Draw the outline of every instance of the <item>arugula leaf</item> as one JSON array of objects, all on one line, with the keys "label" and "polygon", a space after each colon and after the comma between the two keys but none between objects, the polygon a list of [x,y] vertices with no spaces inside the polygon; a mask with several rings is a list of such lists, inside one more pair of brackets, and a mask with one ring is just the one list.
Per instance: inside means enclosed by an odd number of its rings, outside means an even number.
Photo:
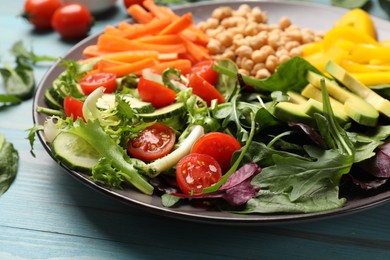
[{"label": "arugula leaf", "polygon": [[6,192],[12,183],[15,178],[17,173],[19,156],[17,151],[14,147],[12,143],[8,142],[3,135],[0,134],[0,195]]},{"label": "arugula leaf", "polygon": [[31,62],[33,64],[44,61],[53,61],[57,60],[57,57],[53,57],[45,55],[37,55],[32,51],[26,50],[28,49],[24,46],[23,41],[18,41],[12,46],[11,51],[11,53],[16,57],[17,57],[21,58],[27,62]]},{"label": "arugula leaf", "polygon": [[[237,83],[237,78],[231,77],[227,75],[219,73],[217,83],[215,87],[224,97],[226,102],[231,100],[234,95],[239,91],[239,87]],[[231,60],[221,59],[216,62],[218,66],[221,66],[226,68],[237,73],[238,72],[238,68],[236,64],[232,61]]]},{"label": "arugula leaf", "polygon": [[[312,146],[304,146],[305,149],[309,156],[317,160],[311,161],[296,157],[285,157],[278,155],[273,155],[274,165],[263,169],[262,173],[257,176],[253,179],[253,184],[259,186],[263,189],[267,189],[278,194],[282,193],[287,195],[290,201],[294,202],[305,196],[308,196],[320,188],[320,184],[327,183],[327,187],[331,189],[338,185],[341,176],[349,172],[353,162],[351,156],[341,154],[332,150],[325,150]],[[323,182],[326,179],[330,181]],[[262,199],[260,196],[258,199]]]},{"label": "arugula leaf", "polygon": [[0,103],[5,103],[2,105],[0,105],[0,109],[8,105],[13,105],[21,103],[22,101],[21,99],[14,95],[8,95],[0,94]]}]

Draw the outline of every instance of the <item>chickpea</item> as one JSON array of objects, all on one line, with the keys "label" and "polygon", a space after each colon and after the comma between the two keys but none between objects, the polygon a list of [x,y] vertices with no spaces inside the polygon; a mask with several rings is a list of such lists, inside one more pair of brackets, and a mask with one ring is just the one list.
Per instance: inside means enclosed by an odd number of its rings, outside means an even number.
[{"label": "chickpea", "polygon": [[242,45],[236,49],[235,52],[236,55],[242,57],[250,58],[253,51],[252,48],[246,45]]},{"label": "chickpea", "polygon": [[248,76],[250,75],[248,71],[244,69],[239,69],[238,72],[239,73],[243,75]]},{"label": "chickpea", "polygon": [[302,55],[302,49],[300,47],[296,47],[296,48],[291,49],[289,53],[291,57],[300,56]]},{"label": "chickpea", "polygon": [[232,45],[233,41],[233,35],[231,33],[227,32],[223,32],[219,34],[218,34],[216,38],[220,43],[222,46],[227,47]]},{"label": "chickpea", "polygon": [[260,49],[265,43],[266,45],[267,39],[267,38],[259,34],[251,38],[251,41],[250,39],[249,43],[253,50],[254,49]]},{"label": "chickpea", "polygon": [[264,51],[265,52],[267,56],[273,55],[275,54],[275,50],[270,46],[268,45],[264,45],[260,50]]},{"label": "chickpea", "polygon": [[235,55],[234,51],[230,50],[225,50],[223,54],[222,53],[221,58],[229,59],[231,60],[235,60],[236,55]]},{"label": "chickpea", "polygon": [[258,27],[256,23],[252,22],[248,24],[247,24],[244,30],[244,35],[249,36],[253,36],[257,34],[258,32]]},{"label": "chickpea", "polygon": [[246,70],[247,71],[251,71],[253,69],[254,63],[252,60],[245,57],[244,57],[241,62],[240,66],[241,68]]},{"label": "chickpea", "polygon": [[212,28],[210,29],[217,28],[219,24],[219,21],[216,19],[214,18],[210,18],[206,20],[207,29],[208,28]]},{"label": "chickpea", "polygon": [[232,16],[232,12],[233,13],[231,8],[226,6],[227,7],[222,7],[215,9],[212,13],[212,17],[216,19],[221,20],[226,18]]},{"label": "chickpea", "polygon": [[289,27],[290,25],[291,27],[291,22],[289,18],[287,17],[282,17],[279,21],[279,27],[283,30]]},{"label": "chickpea", "polygon": [[265,66],[268,70],[269,72],[273,73],[278,65],[278,58],[276,56],[272,55],[271,55],[269,56],[268,56],[265,62]]},{"label": "chickpea", "polygon": [[217,40],[213,39],[210,39],[207,45],[207,49],[208,49],[210,54],[212,55],[219,54],[222,52],[222,48],[220,44]]},{"label": "chickpea", "polygon": [[262,79],[267,78],[272,75],[271,74],[266,68],[264,68],[259,70],[258,70],[255,76],[258,79]]},{"label": "chickpea", "polygon": [[285,54],[282,55],[278,57],[278,62],[279,64],[283,63],[287,61],[291,58],[289,55]]}]

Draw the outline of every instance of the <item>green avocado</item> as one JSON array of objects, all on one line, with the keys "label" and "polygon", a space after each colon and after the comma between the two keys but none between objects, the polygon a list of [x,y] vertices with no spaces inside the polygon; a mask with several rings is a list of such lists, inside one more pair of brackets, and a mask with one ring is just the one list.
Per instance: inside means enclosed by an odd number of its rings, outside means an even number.
[{"label": "green avocado", "polygon": [[382,97],[378,94],[366,86],[354,77],[343,68],[337,64],[332,61],[329,61],[326,66],[325,69],[329,74],[347,88],[354,93],[359,96],[374,107],[378,111],[382,114],[390,118],[390,101]]},{"label": "green avocado", "polygon": [[296,104],[289,102],[279,102],[274,108],[274,109],[273,113],[275,117],[282,121],[287,122],[291,122],[307,124],[307,125],[314,126],[316,125],[315,119],[304,112],[304,104]]},{"label": "green avocado", "polygon": [[294,91],[288,91],[287,94],[289,97],[289,102],[297,104],[304,104],[308,101],[307,100],[305,97],[298,93]]},{"label": "green avocado", "polygon": [[[323,103],[314,99],[310,98],[303,107],[303,111],[308,115],[314,117],[315,112],[316,113],[323,114]],[[335,109],[332,107],[333,112],[336,119],[340,125],[344,125],[349,121],[349,117],[348,116],[344,111],[344,109],[340,110]]]},{"label": "green avocado", "polygon": [[344,110],[349,117],[359,124],[367,126],[376,126],[379,118],[379,113],[372,105],[368,103],[360,97],[356,95],[350,91],[340,86],[336,81],[330,80],[319,74],[309,71],[307,74],[307,80],[314,86],[319,89],[321,89],[320,79],[325,79],[325,82],[329,95],[339,101],[343,104]]}]

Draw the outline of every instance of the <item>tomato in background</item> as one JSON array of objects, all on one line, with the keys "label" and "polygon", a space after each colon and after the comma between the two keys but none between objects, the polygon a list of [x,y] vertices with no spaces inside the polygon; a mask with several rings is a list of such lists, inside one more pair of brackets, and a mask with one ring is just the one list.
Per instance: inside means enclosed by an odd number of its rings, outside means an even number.
[{"label": "tomato in background", "polygon": [[54,13],[58,8],[62,6],[61,0],[27,0],[24,4],[24,10],[22,14],[22,17],[26,18],[30,23],[34,25],[35,28],[40,29],[48,29],[52,28],[51,24],[51,20]]},{"label": "tomato in background", "polygon": [[144,0],[123,0],[123,2],[126,8],[129,8],[131,5],[138,4],[142,6],[142,4]]},{"label": "tomato in background", "polygon": [[195,153],[206,154],[211,156],[216,159],[221,167],[223,173],[226,173],[230,169],[231,165],[231,160],[234,152],[240,149],[241,147],[240,143],[234,137],[224,133],[218,132],[211,132],[204,135],[197,140],[191,149],[191,153]]},{"label": "tomato in background", "polygon": [[93,18],[89,10],[84,6],[80,4],[75,3],[63,6],[57,9],[54,14],[51,22],[53,29],[57,31],[64,39],[73,40],[84,38],[88,33],[90,29],[93,22]]},{"label": "tomato in background", "polygon": [[102,72],[97,72],[99,73],[90,74],[83,77],[79,82],[80,86],[83,91],[84,95],[88,95],[101,86],[105,88],[104,92],[107,93],[111,93],[115,91],[116,87],[116,75],[112,73]]},{"label": "tomato in background", "polygon": [[213,99],[217,99],[219,104],[224,102],[224,98],[219,92],[216,88],[198,74],[195,73],[190,76],[190,81],[189,79],[188,87],[192,88],[192,93],[200,97],[207,102],[208,106],[210,106]]},{"label": "tomato in background", "polygon": [[203,189],[209,187],[217,182],[221,179],[222,175],[220,166],[216,160],[212,157],[206,154],[200,154],[192,153],[182,158],[178,163],[176,169],[176,179],[180,189],[185,194],[197,195],[202,193]]},{"label": "tomato in background", "polygon": [[168,126],[162,123],[157,122],[150,126],[144,129],[137,138],[133,139],[128,142],[128,153],[133,157],[145,161],[152,161],[162,157],[168,154],[173,148],[176,140],[176,136],[173,130]]},{"label": "tomato in background", "polygon": [[152,103],[153,107],[160,108],[166,106],[174,102],[176,95],[175,91],[169,88],[151,80],[146,79],[141,77],[139,80],[138,85],[138,91],[140,96],[143,101]]},{"label": "tomato in background", "polygon": [[193,66],[191,70],[191,74],[197,74],[201,77],[207,81],[212,85],[215,85],[217,81],[218,77],[218,73],[217,72],[213,70],[213,66],[214,62],[213,60],[205,60],[197,63]]},{"label": "tomato in background", "polygon": [[82,111],[83,105],[84,103],[81,101],[77,99],[68,96],[64,98],[64,102],[63,107],[64,107],[64,111],[67,117],[73,116],[73,120],[76,121],[79,117],[83,119],[85,122]]}]

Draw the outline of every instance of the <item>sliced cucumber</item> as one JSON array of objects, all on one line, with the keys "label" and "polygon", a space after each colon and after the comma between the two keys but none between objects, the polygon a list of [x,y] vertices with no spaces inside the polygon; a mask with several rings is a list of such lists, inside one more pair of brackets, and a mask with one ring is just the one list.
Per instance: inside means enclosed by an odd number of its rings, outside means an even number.
[{"label": "sliced cucumber", "polygon": [[[149,102],[145,102],[140,100],[141,99],[136,98],[131,95],[126,94],[121,96],[130,106],[130,107],[140,113],[150,113],[154,111],[155,109],[153,105]],[[96,104],[97,107],[101,109],[110,109],[110,108],[115,106],[115,94],[105,94],[100,98],[99,98]]]},{"label": "sliced cucumber", "polygon": [[53,97],[51,93],[50,89],[46,89],[44,95],[44,97],[45,101],[49,108],[56,109],[62,109],[62,105],[54,98]]},{"label": "sliced cucumber", "polygon": [[184,103],[178,102],[179,103],[174,103],[170,105],[157,109],[154,112],[150,113],[143,113],[137,115],[142,118],[148,120],[160,120],[165,119],[182,114],[185,110],[185,108]]},{"label": "sliced cucumber", "polygon": [[57,135],[52,144],[52,149],[54,157],[58,159],[71,169],[83,171],[90,171],[98,162],[100,158],[100,154],[93,148],[83,139],[74,134],[66,132],[62,132]]}]

